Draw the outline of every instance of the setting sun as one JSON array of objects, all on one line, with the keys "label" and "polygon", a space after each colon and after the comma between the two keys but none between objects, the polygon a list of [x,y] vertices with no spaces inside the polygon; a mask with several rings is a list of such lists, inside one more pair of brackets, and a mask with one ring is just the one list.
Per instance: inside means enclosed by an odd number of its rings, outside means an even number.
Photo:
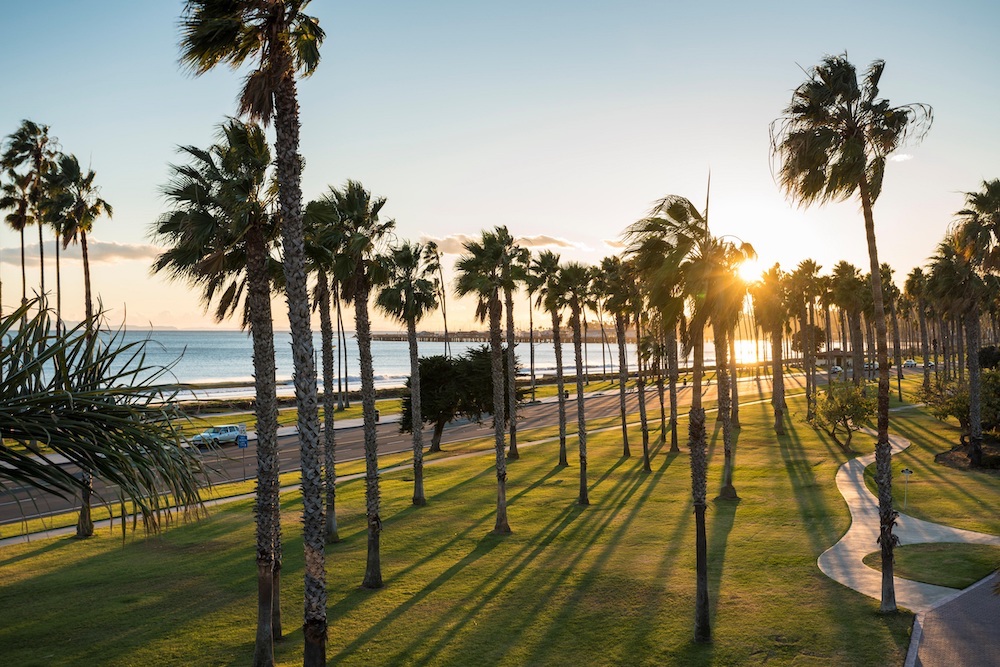
[{"label": "setting sun", "polygon": [[751,283],[759,281],[764,270],[758,259],[748,259],[741,263],[739,270],[740,277],[747,283]]}]

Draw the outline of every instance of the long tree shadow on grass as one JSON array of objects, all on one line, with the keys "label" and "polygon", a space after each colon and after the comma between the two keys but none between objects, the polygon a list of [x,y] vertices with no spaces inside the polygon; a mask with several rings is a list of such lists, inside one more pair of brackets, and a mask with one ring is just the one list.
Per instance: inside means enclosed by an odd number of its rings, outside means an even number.
[{"label": "long tree shadow on grass", "polygon": [[[435,619],[433,631],[441,635],[435,642],[430,632],[416,636],[411,644],[400,651],[397,657],[422,662],[438,654],[443,646],[452,640],[452,634],[460,631],[486,600],[490,600],[523,566],[535,558],[541,552],[586,509],[575,504],[567,507],[544,529],[542,539],[535,543],[529,543],[508,559],[507,575],[499,580],[484,577],[483,584],[465,593],[461,599],[452,601],[451,607]],[[481,539],[476,548],[465,557],[435,578],[404,603],[398,606],[333,657],[333,661],[346,658],[387,627],[392,622],[460,575],[465,570],[492,550],[505,538],[492,535],[488,535]],[[422,660],[416,655],[424,651],[427,658]],[[472,611],[467,611],[472,604]]]},{"label": "long tree shadow on grass", "polygon": [[[594,515],[592,508],[585,508],[573,503],[568,506],[543,529],[528,537],[530,541],[524,544],[516,553],[505,555],[503,563],[499,565],[496,574],[485,579],[484,584],[464,594],[460,600],[452,600],[450,609],[443,617],[435,620],[435,625],[430,632],[416,638],[412,645],[402,650],[398,655],[401,659],[421,661],[420,654],[440,660],[440,651],[453,641],[454,635],[461,632],[471,622],[478,623],[480,628],[485,626],[475,620],[485,606],[489,604],[525,571],[532,571],[546,555],[557,540],[565,540],[569,528],[581,517],[589,523]],[[462,664],[477,660],[474,653],[463,653]],[[544,598],[544,594],[534,590],[536,594],[533,600]],[[435,635],[440,635],[436,641],[432,641]]]},{"label": "long tree shadow on grass", "polygon": [[[846,529],[839,531],[833,520],[834,508],[830,506],[827,500],[824,485],[835,485],[834,478],[818,480],[813,470],[814,464],[799,435],[798,428],[810,428],[803,424],[791,424],[784,436],[777,436],[778,446],[785,469],[794,490],[794,497],[798,505],[803,531],[809,539],[813,553],[817,557],[838,540]],[[846,515],[846,503],[841,504]]]},{"label": "long tree shadow on grass", "polygon": [[[651,474],[641,471],[641,459],[630,473],[628,484],[620,483],[602,502],[605,512],[602,517],[596,512],[589,515],[588,520],[578,522],[565,538],[570,554],[547,554],[548,562],[535,570],[536,581],[523,581],[518,584],[521,588],[538,592],[536,605],[526,608],[522,606],[515,618],[505,617],[501,622],[515,637],[530,627],[537,631],[536,623],[541,609],[559,599],[558,591],[572,578],[574,583],[569,594],[560,604],[559,611],[552,619],[544,635],[533,641],[534,651],[522,657],[525,664],[548,664],[559,650],[553,640],[578,611],[588,597],[595,595],[595,587],[602,585],[606,567],[613,554],[622,547],[622,542],[662,480],[666,471],[678,455],[674,453],[660,459],[661,463]],[[470,647],[480,641],[475,635],[463,640]],[[592,561],[584,570],[579,569],[585,556]],[[559,570],[553,575],[545,565]],[[642,488],[642,494],[634,498]]]},{"label": "long tree shadow on grass", "polygon": [[[946,484],[957,494],[964,496],[968,500],[967,507],[970,512],[982,511],[982,499],[971,492],[960,483],[961,476],[970,473],[974,474],[983,472],[974,470],[962,471],[947,468],[935,463],[931,465],[920,460],[919,455],[913,455],[914,464],[920,468],[914,472],[934,478],[936,484]],[[899,419],[899,415],[894,414],[891,424],[893,430],[901,436],[911,441],[911,448],[920,448],[934,453],[933,449],[925,444],[929,441],[940,441],[940,452],[947,451],[957,444],[959,430],[955,429],[955,442],[948,441],[927,427],[912,419]]]},{"label": "long tree shadow on grass", "polygon": [[[51,664],[38,659],[40,647],[51,645],[61,664],[106,664],[124,660],[146,647],[178,637],[204,624],[210,617],[239,604],[256,579],[251,559],[245,573],[233,574],[233,563],[245,560],[246,542],[232,526],[245,521],[248,503],[235,503],[205,521],[178,526],[163,535],[133,539],[123,546],[102,550],[103,537],[82,542],[71,540],[53,542],[50,549],[32,551],[36,556],[48,551],[66,549],[59,565],[33,577],[8,584],[3,594],[17,600],[16,613],[31,618],[30,626],[3,621],[0,642],[10,664]],[[252,630],[241,637],[222,639],[207,662],[217,661],[220,656],[241,656],[245,663],[252,654]],[[77,600],[101,600],[81,615]],[[302,569],[291,557],[290,570]],[[58,639],[52,637],[52,628],[61,628]]]}]

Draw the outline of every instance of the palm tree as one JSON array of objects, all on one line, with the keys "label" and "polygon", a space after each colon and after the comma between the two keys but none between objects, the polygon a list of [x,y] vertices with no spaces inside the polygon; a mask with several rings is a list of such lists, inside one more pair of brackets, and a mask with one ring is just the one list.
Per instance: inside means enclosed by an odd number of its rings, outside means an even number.
[{"label": "palm tree", "polygon": [[772,406],[774,414],[774,430],[777,435],[785,435],[783,420],[785,406],[782,352],[782,336],[788,317],[787,299],[786,295],[787,279],[779,264],[775,265],[763,274],[761,280],[752,287],[753,306],[755,318],[771,339],[772,359]]},{"label": "palm tree", "polygon": [[93,301],[91,285],[87,234],[92,231],[95,220],[103,215],[112,218],[113,208],[99,196],[99,188],[94,184],[95,174],[91,169],[84,175],[76,156],[61,154],[58,158],[54,174],[51,180],[54,189],[51,202],[52,215],[62,219],[62,244],[64,248],[71,242],[80,243],[84,270],[85,304],[85,316],[88,321],[93,318]]},{"label": "palm tree", "polygon": [[901,385],[903,373],[902,369],[901,346],[897,306],[901,293],[899,289],[893,282],[893,270],[888,263],[882,263],[880,267],[880,276],[884,289],[886,301],[889,307],[889,312],[892,323],[893,333],[893,362],[896,369],[898,398],[901,403],[903,399]]},{"label": "palm tree", "polygon": [[587,433],[586,426],[581,317],[583,317],[584,303],[583,296],[588,288],[591,275],[588,267],[577,262],[569,262],[562,267],[559,279],[563,288],[565,302],[570,310],[570,325],[573,330],[573,338],[576,372],[576,392],[580,471],[580,483],[578,505],[589,505],[587,481]]},{"label": "palm tree", "polygon": [[257,447],[257,480],[255,505],[258,614],[254,664],[273,664],[273,638],[281,638],[280,605],[281,544],[274,341],[270,298],[276,267],[272,255],[277,243],[277,223],[269,213],[273,200],[267,174],[272,157],[262,128],[232,119],[220,127],[219,142],[206,150],[190,146],[180,148],[190,164],[172,167],[173,179],[163,190],[172,210],[158,218],[151,231],[152,237],[167,248],[153,263],[152,272],[166,271],[172,278],[183,279],[200,292],[205,306],[216,303],[215,320],[220,321],[239,310],[240,294],[246,294],[242,315],[242,327],[249,326],[253,342]]},{"label": "palm tree", "polygon": [[524,281],[524,272],[523,267],[530,256],[528,249],[517,246],[505,225],[495,228],[495,235],[502,248],[501,261],[501,273],[506,319],[506,344],[507,366],[510,371],[506,377],[506,402],[507,409],[506,418],[509,424],[510,443],[507,457],[512,460],[520,458],[517,446],[517,407],[515,357],[515,335],[513,311],[513,292],[519,283]]},{"label": "palm tree", "polygon": [[[94,184],[95,173],[91,170],[84,175],[77,160],[73,155],[60,154],[55,168],[47,171],[45,181],[51,184],[52,189],[48,194],[51,199],[46,202],[46,216],[62,221],[62,243],[64,247],[71,241],[76,242],[79,237],[82,251],[85,293],[85,318],[88,323],[95,324],[91,287],[87,233],[92,230],[93,222],[102,215],[112,216],[112,207],[98,195],[98,189]],[[90,500],[92,481],[85,471],[84,478],[86,483],[81,498],[81,509],[77,526],[77,537],[85,538],[93,535]],[[57,329],[60,315],[57,309]],[[88,330],[88,335],[93,335],[93,331]]]},{"label": "palm tree", "polygon": [[799,329],[802,333],[800,340],[806,374],[807,421],[811,421],[815,418],[816,404],[816,395],[815,356],[816,344],[813,338],[815,327],[815,301],[820,292],[819,271],[821,267],[813,260],[807,259],[800,262],[790,277],[790,296],[794,299],[796,314],[801,324]]},{"label": "palm tree", "polygon": [[327,199],[318,199],[308,203],[304,212],[305,251],[312,271],[316,273],[316,281],[313,293],[313,307],[320,312],[321,330],[321,353],[323,380],[323,470],[325,494],[325,540],[327,544],[339,542],[339,533],[336,509],[336,445],[335,420],[336,404],[333,389],[334,359],[334,330],[332,320],[332,293],[337,287],[337,283],[331,276],[335,268],[335,258],[342,242],[339,210]]},{"label": "palm tree", "polygon": [[566,440],[566,400],[564,392],[564,378],[561,335],[560,331],[563,288],[560,283],[561,268],[559,263],[560,256],[547,250],[539,253],[530,266],[530,273],[538,283],[536,305],[542,307],[550,313],[551,318],[553,342],[556,365],[556,375],[559,433],[559,466],[568,466]]},{"label": "palm tree", "polygon": [[982,465],[982,410],[981,377],[978,353],[980,346],[980,314],[991,288],[986,280],[985,268],[988,264],[991,250],[991,231],[987,225],[977,224],[981,220],[973,215],[960,215],[957,222],[939,245],[937,252],[931,260],[931,279],[929,283],[939,299],[948,303],[951,313],[959,323],[964,323],[967,338],[969,378],[969,454],[971,464],[975,467]]},{"label": "palm tree", "polygon": [[[476,315],[480,321],[489,318],[490,352],[493,400],[493,418],[496,460],[497,494],[497,513],[493,534],[509,534],[511,530],[507,518],[506,483],[507,479],[504,435],[505,402],[502,341],[501,336],[501,311],[500,292],[504,286],[504,242],[497,233],[484,231],[479,241],[469,241],[464,244],[465,252],[456,263],[457,274],[456,291],[459,296],[475,294],[477,298]],[[513,374],[514,368],[508,370]]]},{"label": "palm tree", "polygon": [[181,22],[181,62],[198,76],[222,63],[236,69],[251,60],[257,65],[246,78],[239,99],[239,113],[264,124],[275,121],[276,170],[281,218],[283,261],[291,333],[302,474],[304,550],[306,554],[304,628],[306,665],[324,665],[327,633],[325,574],[325,524],[321,494],[322,480],[319,453],[319,427],[302,215],[301,169],[303,164],[298,152],[300,130],[296,75],[309,76],[317,68],[324,34],[316,19],[303,13],[310,0],[187,0]]},{"label": "palm tree", "polygon": [[529,362],[531,402],[536,402],[536,376],[535,353],[535,339],[533,317],[535,295],[541,288],[543,284],[543,279],[532,271],[533,258],[529,250],[524,258],[524,262],[521,271],[524,277],[524,282],[528,298],[529,330]]},{"label": "palm tree", "polygon": [[426,244],[428,261],[432,263],[437,274],[438,279],[437,284],[438,292],[437,297],[441,308],[444,331],[444,348],[446,357],[451,357],[451,352],[449,336],[447,324],[446,305],[446,286],[443,273],[442,254],[436,242],[429,240]]},{"label": "palm tree", "polygon": [[772,124],[772,150],[780,162],[778,180],[788,196],[803,205],[845,200],[857,193],[863,210],[871,270],[872,291],[879,366],[878,429],[876,460],[880,515],[880,542],[882,553],[882,612],[895,612],[897,608],[893,583],[893,547],[897,541],[892,532],[896,515],[892,508],[891,485],[891,449],[888,438],[889,373],[886,340],[886,325],[872,208],[881,191],[886,160],[914,131],[920,139],[932,123],[932,111],[928,105],[916,104],[893,107],[888,100],[878,98],[880,80],[886,63],[880,60],[873,62],[859,84],[856,71],[845,55],[827,57],[810,71],[808,79],[797,88],[782,117]]},{"label": "palm tree", "polygon": [[649,432],[646,407],[645,390],[645,378],[644,353],[648,347],[646,341],[643,315],[646,309],[646,295],[638,264],[634,257],[623,263],[623,270],[626,280],[625,296],[626,300],[626,307],[630,310],[631,318],[635,328],[637,377],[636,384],[643,452],[643,471],[652,472],[649,449]]},{"label": "palm tree", "polygon": [[833,268],[831,278],[832,299],[847,314],[848,326],[850,333],[851,348],[852,356],[852,376],[853,382],[857,387],[861,382],[861,373],[863,366],[863,348],[861,318],[864,307],[867,288],[858,268],[845,261],[840,261]]},{"label": "palm tree", "polygon": [[735,328],[742,309],[746,291],[745,284],[739,275],[739,267],[743,262],[756,256],[752,247],[746,243],[737,244],[715,238],[711,244],[705,246],[712,253],[704,258],[713,263],[710,279],[709,307],[716,348],[716,363],[718,375],[719,416],[722,423],[725,462],[722,488],[719,496],[725,499],[738,499],[733,482],[734,456],[732,437],[732,388],[737,381],[734,364],[730,374],[730,363],[735,364],[735,358],[727,359],[727,348],[734,348],[730,343],[735,334]]},{"label": "palm tree", "polygon": [[686,349],[692,349],[694,356],[692,399],[689,418],[689,441],[693,504],[695,513],[696,539],[696,601],[694,637],[697,642],[711,641],[708,588],[706,513],[707,503],[707,457],[705,412],[702,406],[701,386],[704,369],[704,328],[708,320],[705,296],[708,283],[708,265],[705,261],[711,242],[707,221],[687,198],[671,195],[656,202],[648,215],[627,228],[624,234],[629,253],[650,260],[640,264],[641,271],[654,289],[671,292],[676,284],[690,303],[691,315],[685,331]]},{"label": "palm tree", "polygon": [[621,259],[616,256],[603,258],[600,266],[602,275],[608,291],[608,297],[605,303],[606,309],[610,310],[615,320],[615,327],[618,352],[619,372],[619,404],[623,449],[622,456],[626,458],[630,457],[626,405],[626,387],[628,376],[626,354],[626,323],[628,315],[628,301],[627,276]]},{"label": "palm tree", "polygon": [[368,302],[371,289],[384,283],[387,275],[383,253],[384,245],[395,226],[395,220],[380,221],[379,214],[386,201],[384,197],[373,198],[358,181],[348,180],[342,190],[331,189],[327,197],[339,212],[341,243],[335,259],[335,274],[339,281],[342,299],[355,306],[356,334],[360,359],[361,391],[364,420],[364,444],[366,464],[366,507],[368,531],[367,565],[362,586],[373,589],[383,586],[380,562],[380,537],[382,526],[380,514],[380,502],[374,374],[371,346],[371,335]]},{"label": "palm tree", "polygon": [[22,280],[22,305],[27,301],[26,290],[26,273],[24,231],[26,227],[34,223],[30,200],[30,174],[19,174],[12,170],[6,170],[8,181],[0,184],[0,211],[9,211],[3,218],[11,228],[19,233],[20,239],[21,266]]},{"label": "palm tree", "polygon": [[413,504],[419,506],[426,505],[423,483],[423,449],[419,362],[416,325],[424,316],[437,307],[438,282],[436,276],[438,269],[435,250],[426,245],[406,242],[391,250],[388,267],[389,271],[388,284],[381,289],[376,300],[377,308],[407,325],[411,373],[410,379],[413,449],[414,485]]},{"label": "palm tree", "polygon": [[38,226],[40,262],[40,293],[45,295],[44,255],[42,203],[45,198],[45,176],[53,168],[56,151],[56,139],[49,136],[49,126],[24,119],[17,130],[6,138],[6,147],[0,158],[0,167],[12,172],[23,167],[28,179],[28,197],[33,220]]},{"label": "palm tree", "polygon": [[906,281],[903,288],[912,301],[917,313],[917,325],[920,329],[920,353],[923,357],[924,377],[923,388],[925,392],[929,392],[931,388],[931,367],[927,362],[930,358],[930,353],[927,335],[927,277],[918,265],[906,277]]}]

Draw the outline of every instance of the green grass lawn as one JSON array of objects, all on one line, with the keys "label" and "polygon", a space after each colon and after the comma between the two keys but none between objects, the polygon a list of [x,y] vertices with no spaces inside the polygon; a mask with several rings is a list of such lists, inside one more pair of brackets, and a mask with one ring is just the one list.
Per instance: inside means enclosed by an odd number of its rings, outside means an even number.
[{"label": "green grass lawn", "polygon": [[[571,467],[557,468],[557,442],[522,446],[522,458],[509,466],[510,537],[491,537],[495,506],[495,477],[491,454],[442,461],[426,468],[427,507],[411,507],[411,477],[406,469],[383,475],[382,591],[360,589],[365,563],[364,481],[344,482],[337,491],[342,542],[327,549],[330,664],[545,665],[900,664],[907,649],[911,614],[878,615],[878,602],[827,579],[816,567],[816,557],[842,535],[849,523],[847,509],[832,480],[844,458],[836,444],[800,423],[792,423],[789,435],[777,439],[771,431],[768,403],[742,407],[735,479],[741,502],[710,501],[708,513],[709,577],[714,642],[706,646],[692,643],[694,600],[694,530],[687,454],[671,455],[656,448],[652,473],[642,473],[638,429],[631,430],[633,458],[620,458],[620,436],[614,428],[593,435],[589,443],[590,507],[577,506],[578,470],[575,438],[570,441]],[[105,530],[92,540],[47,540],[2,549],[0,558],[0,645],[5,665],[247,665],[252,652],[256,592],[251,503],[240,500],[212,510],[208,519],[175,525],[154,537],[110,535]],[[279,665],[301,664],[302,548],[299,528],[301,505],[296,492],[283,495],[284,546],[283,607],[286,640],[276,647]],[[710,499],[721,483],[721,434],[709,414],[711,445]]]},{"label": "green grass lawn", "polygon": [[[896,412],[890,415],[890,432],[911,440],[911,447],[892,457],[894,508],[917,518],[965,529],[1000,535],[1000,474],[994,470],[971,471],[953,469],[935,462],[934,455],[951,449],[958,442],[959,432],[957,425],[939,421],[922,410],[915,409]],[[865,477],[868,488],[875,494],[874,468],[873,464],[866,468]],[[914,472],[906,483],[900,471],[906,467]],[[873,451],[871,446],[864,451]],[[904,510],[904,492],[906,505]]]},{"label": "green grass lawn", "polygon": [[[1000,567],[1000,547],[988,545],[968,544],[916,544],[899,546],[894,551],[895,560],[894,575],[922,582],[959,589],[963,589],[979,581],[989,575]],[[881,551],[876,551],[866,556],[864,560],[865,564],[881,572]]]}]

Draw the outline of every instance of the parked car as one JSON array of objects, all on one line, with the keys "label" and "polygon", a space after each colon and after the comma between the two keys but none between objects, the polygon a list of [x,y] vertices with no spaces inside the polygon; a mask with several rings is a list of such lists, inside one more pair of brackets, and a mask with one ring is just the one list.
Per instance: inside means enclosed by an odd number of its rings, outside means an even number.
[{"label": "parked car", "polygon": [[924,367],[930,369],[934,369],[936,364],[932,361],[927,361],[929,362],[925,362]]},{"label": "parked car", "polygon": [[906,368],[916,368],[917,364],[915,360],[913,359],[908,359],[903,362],[903,367]]},{"label": "parked car", "polygon": [[210,445],[217,447],[223,444],[230,443],[235,443],[240,433],[239,427],[235,425],[223,425],[212,427],[191,439],[192,444],[199,447],[206,447]]},{"label": "parked car", "polygon": [[864,366],[864,370],[879,370],[879,366],[878,362],[874,362],[876,363],[865,363]]},{"label": "parked car", "polygon": [[843,372],[843,368],[839,365],[835,365],[830,368],[830,373],[836,375],[840,374]]}]

